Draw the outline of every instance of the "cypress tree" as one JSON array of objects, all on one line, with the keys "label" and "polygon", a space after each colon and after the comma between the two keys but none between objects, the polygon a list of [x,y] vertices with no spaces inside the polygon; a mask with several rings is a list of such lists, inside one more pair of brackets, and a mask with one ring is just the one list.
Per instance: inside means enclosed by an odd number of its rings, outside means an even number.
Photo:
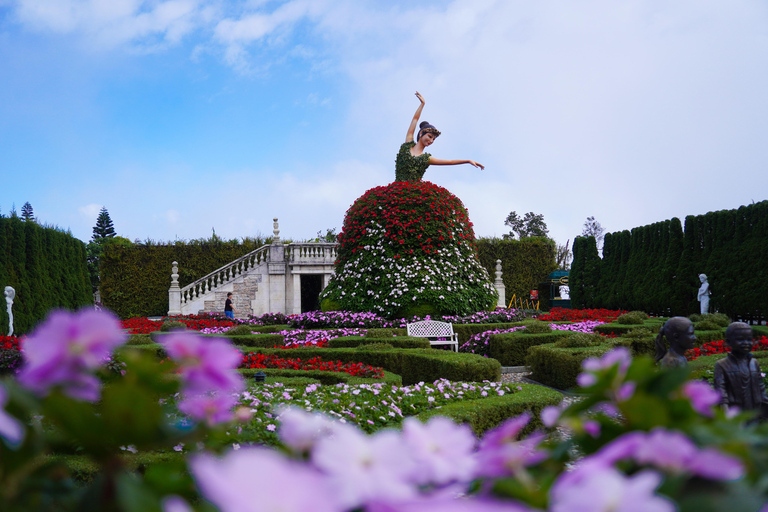
[{"label": "cypress tree", "polygon": [[585,248],[583,243],[586,238],[579,236],[574,239],[572,248],[573,254],[573,259],[569,276],[569,286],[572,308],[582,308],[586,307],[585,302],[584,279],[584,256]]},{"label": "cypress tree", "polygon": [[683,234],[682,225],[679,218],[674,217],[670,222],[669,229],[669,243],[665,260],[665,264],[662,272],[665,285],[664,292],[667,299],[665,302],[665,309],[662,313],[666,316],[675,316],[683,314],[684,308],[684,302],[678,293],[677,281],[678,279],[677,271],[683,250]]}]

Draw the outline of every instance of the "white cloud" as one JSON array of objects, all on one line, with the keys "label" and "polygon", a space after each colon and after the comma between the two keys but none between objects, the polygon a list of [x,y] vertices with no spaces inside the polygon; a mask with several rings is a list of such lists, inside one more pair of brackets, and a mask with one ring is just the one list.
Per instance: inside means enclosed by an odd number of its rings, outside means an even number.
[{"label": "white cloud", "polygon": [[98,216],[103,205],[92,203],[84,206],[78,207],[78,211],[82,218],[86,221],[95,223]]}]

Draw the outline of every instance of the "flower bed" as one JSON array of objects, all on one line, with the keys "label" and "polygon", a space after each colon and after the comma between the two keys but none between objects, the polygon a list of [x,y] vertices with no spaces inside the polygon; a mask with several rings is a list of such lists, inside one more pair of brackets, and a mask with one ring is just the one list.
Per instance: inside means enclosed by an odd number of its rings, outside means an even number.
[{"label": "flower bed", "polygon": [[20,343],[21,339],[15,336],[0,336],[0,349],[5,350],[20,350]]},{"label": "flower bed", "polygon": [[340,361],[324,361],[320,357],[316,357],[305,360],[298,358],[283,358],[273,355],[269,355],[254,353],[249,353],[243,357],[243,360],[239,368],[247,368],[252,369],[267,368],[301,370],[310,371],[317,370],[321,371],[342,372],[358,377],[373,378],[384,378],[384,373],[382,369],[358,363],[344,363]]},{"label": "flower bed", "polygon": [[[687,351],[686,356],[687,360],[696,360],[698,357],[730,352],[730,348],[724,340],[719,340],[717,341],[707,342],[700,347],[694,348]],[[764,351],[768,350],[768,336],[763,336],[755,340],[753,351]]]},{"label": "flower bed", "polygon": [[590,320],[595,321],[599,321],[603,323],[608,323],[626,312],[622,310],[592,309],[569,309],[554,307],[547,313],[539,315],[538,319],[545,321],[567,321],[576,322]]},{"label": "flower bed", "polygon": [[[515,332],[524,329],[524,325],[507,329],[495,330],[491,330],[480,333],[473,336],[465,343],[459,347],[459,351],[481,355],[489,358],[489,340],[492,335],[497,334]],[[597,325],[603,324],[603,321],[591,320],[569,324],[549,324],[553,330],[565,330],[577,332],[592,333]]]}]

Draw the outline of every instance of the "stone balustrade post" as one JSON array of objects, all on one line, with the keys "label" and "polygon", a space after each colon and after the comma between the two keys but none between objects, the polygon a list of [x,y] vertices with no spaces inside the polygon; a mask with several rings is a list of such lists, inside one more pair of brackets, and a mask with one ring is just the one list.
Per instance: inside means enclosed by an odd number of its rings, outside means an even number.
[{"label": "stone balustrade post", "polygon": [[171,316],[182,315],[181,306],[181,291],[178,280],[179,275],[178,272],[178,263],[174,260],[172,264],[171,285],[169,289],[169,306],[168,315]]},{"label": "stone balustrade post", "polygon": [[498,296],[497,306],[502,308],[506,306],[505,287],[502,278],[502,270],[501,261],[499,258],[496,262],[495,278],[494,285],[498,292]]}]

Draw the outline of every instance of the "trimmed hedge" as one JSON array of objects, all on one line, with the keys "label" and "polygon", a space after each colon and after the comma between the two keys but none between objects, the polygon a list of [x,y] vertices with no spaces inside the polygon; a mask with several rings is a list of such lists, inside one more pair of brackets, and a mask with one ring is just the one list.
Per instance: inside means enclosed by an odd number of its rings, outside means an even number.
[{"label": "trimmed hedge", "polygon": [[502,330],[520,326],[524,324],[521,322],[514,322],[512,323],[501,323],[479,324],[475,323],[471,324],[454,324],[453,327],[454,333],[458,334],[459,346],[460,346],[468,341],[473,336],[480,333],[495,330]]},{"label": "trimmed hedge", "polygon": [[[705,379],[712,383],[714,376],[714,366],[717,361],[727,356],[727,353],[723,353],[703,356],[688,362],[688,366],[691,372],[691,379]],[[757,361],[764,373],[768,367],[768,351],[753,351],[752,355]]]},{"label": "trimmed hedge", "polygon": [[599,325],[594,328],[594,332],[605,335],[612,334],[621,335],[627,333],[632,330],[642,327],[649,329],[654,333],[658,333],[664,323],[656,319],[650,319],[641,324],[633,324],[607,323]]},{"label": "trimmed hedge", "polygon": [[[375,351],[358,350],[353,348],[298,348],[291,349],[290,357],[303,358],[320,357],[325,360],[336,360],[344,362],[358,362],[382,368],[402,376],[403,386],[422,382],[433,382],[441,378],[453,381],[498,381],[501,376],[501,367],[498,361],[476,355],[429,349],[398,349]],[[252,352],[285,356],[285,351],[278,349],[255,348]]]},{"label": "trimmed hedge", "polygon": [[526,364],[526,358],[529,348],[541,344],[553,343],[559,339],[570,334],[570,331],[553,331],[548,333],[534,334],[526,334],[521,331],[516,332],[496,334],[489,336],[489,356],[494,359],[498,360],[502,366],[521,366]]},{"label": "trimmed hedge", "polygon": [[376,338],[355,336],[349,336],[345,337],[340,337],[329,340],[329,347],[334,348],[350,348],[377,343],[385,343],[390,345],[394,348],[419,348],[426,349],[431,347],[429,340],[424,338],[401,336],[391,338],[387,337]]},{"label": "trimmed hedge", "polygon": [[407,336],[407,328],[373,328],[367,330],[364,337],[369,338],[387,338],[396,337]]},{"label": "trimmed hedge", "polygon": [[132,334],[128,336],[127,345],[146,345],[155,343],[151,338],[150,334]]},{"label": "trimmed hedge", "polygon": [[457,423],[468,424],[476,435],[480,436],[487,431],[494,428],[508,419],[526,412],[531,412],[531,420],[522,432],[523,436],[543,427],[540,417],[540,412],[544,407],[557,405],[562,401],[563,395],[555,390],[536,385],[521,383],[522,391],[511,394],[453,403],[440,408],[423,412],[416,416],[420,421],[426,421],[433,416],[445,416]]},{"label": "trimmed hedge", "polygon": [[[204,334],[199,336],[211,338],[220,338],[228,340],[233,344],[239,347],[248,347],[271,348],[277,346],[282,346],[284,343],[284,336],[276,334],[261,334],[241,335],[225,336],[221,334]],[[149,335],[154,342],[158,343],[161,337],[171,333],[154,332]]]},{"label": "trimmed hedge", "polygon": [[567,390],[577,386],[576,378],[582,371],[581,365],[584,360],[591,357],[600,357],[615,347],[612,343],[595,347],[579,348],[558,348],[551,344],[534,346],[529,349],[527,363],[532,372],[532,379],[543,384],[562,390]]},{"label": "trimmed hedge", "polygon": [[[267,383],[276,380],[287,384],[289,380],[292,385],[298,385],[295,381],[301,379],[307,379],[307,385],[316,382],[325,385],[333,385],[343,383],[351,385],[358,384],[384,383],[398,386],[402,384],[402,380],[399,375],[389,372],[385,372],[384,378],[380,379],[366,378],[353,376],[343,372],[294,370],[290,369],[241,369],[237,371],[247,379],[252,379],[255,374],[259,372],[264,372],[267,376]],[[251,381],[249,385],[259,385]]]}]

